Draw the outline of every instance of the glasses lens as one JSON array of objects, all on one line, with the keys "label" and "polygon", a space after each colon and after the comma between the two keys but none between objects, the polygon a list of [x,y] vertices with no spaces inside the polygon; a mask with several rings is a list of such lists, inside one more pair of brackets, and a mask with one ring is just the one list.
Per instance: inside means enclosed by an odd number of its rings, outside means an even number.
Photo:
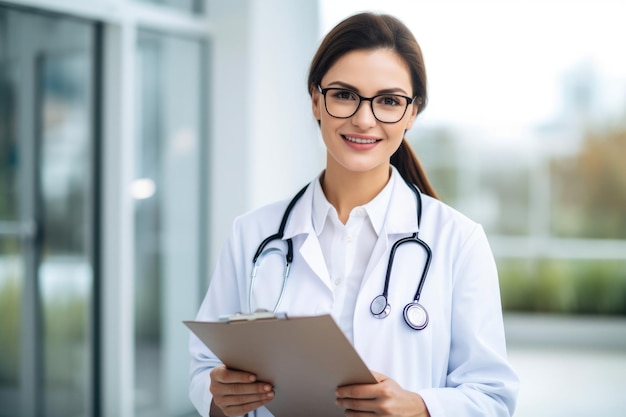
[{"label": "glasses lens", "polygon": [[325,96],[326,106],[328,113],[332,116],[340,118],[346,118],[352,116],[356,111],[360,103],[360,99],[358,95],[350,90],[334,89],[328,89]]},{"label": "glasses lens", "polygon": [[[339,118],[348,118],[355,114],[358,109],[361,99],[358,94],[350,90],[329,88],[326,92],[325,97],[326,109],[331,116]],[[375,117],[380,121],[386,123],[394,123],[399,121],[403,117],[408,106],[408,102],[407,98],[402,96],[388,94],[390,95],[380,95],[376,96],[371,99],[371,106]]]},{"label": "glasses lens", "polygon": [[402,119],[408,105],[408,101],[405,97],[397,95],[381,95],[373,98],[372,106],[375,117],[382,122],[393,123]]}]

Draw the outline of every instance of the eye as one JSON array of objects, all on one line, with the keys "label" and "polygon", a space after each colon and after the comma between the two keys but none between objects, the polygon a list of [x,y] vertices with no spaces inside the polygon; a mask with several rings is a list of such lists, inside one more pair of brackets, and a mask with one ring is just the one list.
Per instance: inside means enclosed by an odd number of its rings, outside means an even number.
[{"label": "eye", "polygon": [[349,90],[345,90],[336,89],[332,90],[332,96],[334,99],[341,100],[358,100],[358,96],[353,92]]},{"label": "eye", "polygon": [[405,101],[404,97],[393,95],[385,95],[383,96],[379,96],[377,102],[381,104],[382,105],[391,107],[396,106],[402,105]]}]

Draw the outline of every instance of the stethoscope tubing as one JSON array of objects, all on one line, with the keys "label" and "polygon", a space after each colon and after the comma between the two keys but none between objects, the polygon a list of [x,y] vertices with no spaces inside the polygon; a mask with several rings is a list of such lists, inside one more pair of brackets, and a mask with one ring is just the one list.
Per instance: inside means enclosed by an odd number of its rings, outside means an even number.
[{"label": "stethoscope tubing", "polygon": [[[295,195],[288,205],[284,213],[277,233],[267,237],[259,246],[253,258],[253,266],[248,294],[248,307],[249,313],[253,313],[252,308],[252,295],[255,281],[260,262],[268,254],[275,252],[282,252],[277,248],[270,248],[265,251],[265,247],[271,242],[275,240],[282,240],[284,236],[284,232],[290,213],[297,202],[302,196],[306,190],[309,184],[307,184]],[[283,282],[278,300],[273,309],[273,313],[276,313],[282,301],[285,292],[286,286],[290,271],[290,267],[293,260],[293,240],[290,238],[286,239],[287,247],[287,251],[285,255],[285,262]]]},{"label": "stethoscope tubing", "polygon": [[[253,263],[256,264],[258,259],[266,246],[274,240],[282,240],[284,236],[284,232],[290,213],[297,202],[308,188],[309,184],[307,184],[291,200],[284,213],[277,233],[268,237],[261,242],[253,258]],[[292,239],[288,238],[287,241],[288,248],[286,256],[286,262],[290,265],[293,259],[293,244]]]},{"label": "stethoscope tubing", "polygon": [[432,252],[429,246],[419,238],[417,233],[413,233],[412,236],[403,238],[395,242],[392,247],[390,254],[390,258],[388,262],[388,267],[386,272],[384,288],[382,295],[386,298],[388,296],[389,282],[390,284],[393,262],[395,258],[395,253],[399,246],[405,243],[415,243],[421,246],[426,252],[426,262],[415,294],[413,298],[415,302],[419,301],[421,293],[430,265],[432,256]]},{"label": "stethoscope tubing", "polygon": [[[382,294],[375,297],[370,306],[370,310],[373,316],[381,319],[387,317],[391,308],[388,302],[388,293],[396,251],[403,243],[418,243],[426,252],[426,260],[413,301],[407,304],[402,313],[408,326],[416,330],[421,330],[425,328],[429,320],[426,309],[418,302],[429,270],[432,257],[432,252],[429,246],[418,237],[420,226],[422,210],[422,201],[420,193],[416,186],[404,180],[415,195],[417,207],[417,225],[418,231],[407,237],[399,239],[392,246],[389,257],[383,290]],[[266,255],[275,252],[283,252],[276,248],[265,249],[268,244],[275,240],[283,240],[285,228],[292,210],[296,203],[302,196],[310,184],[307,184],[293,197],[285,210],[277,233],[267,237],[261,242],[252,260],[253,265],[248,296],[248,308],[252,314],[252,295],[257,272],[261,262]],[[286,239],[287,249],[285,256],[285,264],[283,282],[278,300],[272,312],[276,312],[283,298],[288,280],[291,262],[293,261],[293,243],[292,238]]]}]

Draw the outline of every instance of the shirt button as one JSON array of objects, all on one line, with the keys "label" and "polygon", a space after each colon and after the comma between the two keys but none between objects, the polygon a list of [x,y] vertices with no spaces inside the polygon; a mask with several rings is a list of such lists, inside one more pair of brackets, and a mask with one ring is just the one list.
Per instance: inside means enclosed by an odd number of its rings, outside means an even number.
[{"label": "shirt button", "polygon": [[348,235],[346,238],[346,242],[350,243],[353,240],[352,235]]},{"label": "shirt button", "polygon": [[334,281],[335,285],[340,285],[341,283],[341,279],[340,277],[336,277]]},{"label": "shirt button", "polygon": [[357,213],[360,217],[361,216],[364,214],[364,210],[361,208],[360,207],[357,211]]}]

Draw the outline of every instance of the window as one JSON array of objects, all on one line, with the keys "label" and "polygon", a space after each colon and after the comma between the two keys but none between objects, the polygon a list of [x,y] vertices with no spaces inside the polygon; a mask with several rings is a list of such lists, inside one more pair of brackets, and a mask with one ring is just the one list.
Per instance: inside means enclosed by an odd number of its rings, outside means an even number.
[{"label": "window", "polygon": [[201,13],[203,10],[204,0],[138,0],[136,1],[144,2],[171,8],[175,10],[192,13]]},{"label": "window", "polygon": [[202,74],[203,44],[197,40],[140,30],[138,38],[136,64],[136,103],[137,127],[135,149],[135,180],[132,187],[135,200],[135,374],[136,388],[135,403],[137,416],[170,415],[172,392],[187,398],[188,375],[186,367],[182,371],[179,364],[188,362],[186,330],[181,326],[182,320],[194,317],[197,297],[201,262],[202,199],[201,181],[202,129],[202,100],[198,93],[203,90]]}]

